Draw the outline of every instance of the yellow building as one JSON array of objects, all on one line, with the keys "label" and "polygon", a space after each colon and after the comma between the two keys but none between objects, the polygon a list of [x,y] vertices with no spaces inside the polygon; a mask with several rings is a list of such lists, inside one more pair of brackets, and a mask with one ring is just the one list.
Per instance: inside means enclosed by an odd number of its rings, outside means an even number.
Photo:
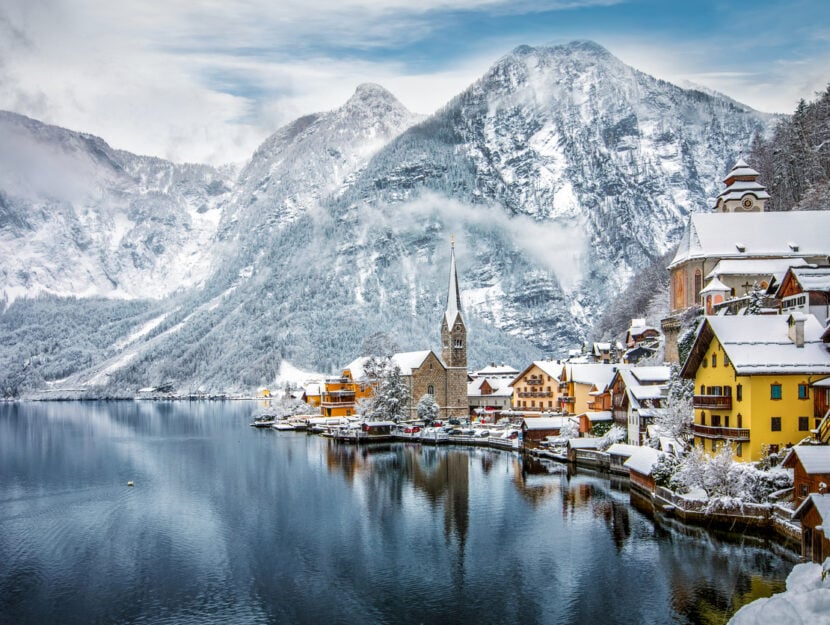
[{"label": "yellow building", "polygon": [[[347,417],[356,415],[358,403],[363,399],[369,398],[373,393],[373,386],[365,380],[355,380],[350,366],[343,370],[340,377],[326,379],[321,390],[320,405],[321,414],[326,417]],[[362,368],[357,377],[363,377]]]},{"label": "yellow building", "polygon": [[512,399],[512,405],[514,410],[525,412],[554,412],[560,410],[560,387],[559,378],[563,369],[563,365],[555,361],[534,361],[509,383],[513,390]]},{"label": "yellow building", "polygon": [[562,393],[560,400],[563,413],[579,415],[589,411],[589,405],[593,405],[595,401],[595,394],[604,392],[612,380],[617,370],[617,365],[602,363],[575,363],[566,365],[560,377],[560,383],[562,387]]},{"label": "yellow building", "polygon": [[712,454],[727,442],[731,442],[735,460],[757,461],[767,452],[776,452],[809,436],[813,413],[810,384],[830,373],[830,345],[822,341],[822,327],[812,315],[796,313],[788,316],[718,316],[705,318],[680,375],[695,381],[694,410],[694,444]]}]

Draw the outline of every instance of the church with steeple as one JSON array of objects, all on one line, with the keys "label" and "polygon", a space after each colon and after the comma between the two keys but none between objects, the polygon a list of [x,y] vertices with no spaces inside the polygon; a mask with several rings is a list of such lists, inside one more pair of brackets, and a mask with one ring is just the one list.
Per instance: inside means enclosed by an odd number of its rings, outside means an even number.
[{"label": "church with steeple", "polygon": [[[469,416],[469,404],[467,394],[467,333],[462,313],[460,293],[456,264],[454,242],[451,242],[449,283],[446,306],[440,322],[441,356],[432,350],[398,353],[391,355],[392,361],[398,366],[409,391],[409,418],[417,418],[417,404],[424,395],[431,395],[439,406],[441,419],[455,418],[465,418]],[[370,382],[363,369],[370,357],[360,357],[345,367],[336,384],[331,385],[333,390],[330,394],[326,383],[320,410],[324,416],[351,416],[356,414],[358,397],[366,395],[360,393]],[[329,402],[326,395],[331,395]]]}]

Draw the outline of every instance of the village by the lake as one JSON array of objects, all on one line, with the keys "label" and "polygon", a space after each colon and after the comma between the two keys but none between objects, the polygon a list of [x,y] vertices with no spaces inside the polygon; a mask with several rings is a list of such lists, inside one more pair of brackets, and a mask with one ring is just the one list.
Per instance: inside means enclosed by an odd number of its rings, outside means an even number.
[{"label": "village by the lake", "polygon": [[[766,213],[767,190],[757,182],[758,172],[740,159],[727,174],[712,213],[692,215],[676,254],[667,268],[671,278],[669,313],[657,327],[633,318],[623,341],[591,343],[551,359],[515,364],[495,363],[476,371],[467,370],[467,336],[454,248],[451,252],[445,310],[436,329],[442,349],[362,356],[344,366],[339,376],[314,378],[281,389],[261,388],[251,427],[322,435],[340,444],[372,445],[395,441],[423,445],[464,445],[495,448],[535,458],[627,477],[632,501],[654,514],[707,528],[775,535],[825,578],[830,564],[830,384],[830,212]],[[172,389],[146,388],[136,399],[162,399],[176,397]]]}]

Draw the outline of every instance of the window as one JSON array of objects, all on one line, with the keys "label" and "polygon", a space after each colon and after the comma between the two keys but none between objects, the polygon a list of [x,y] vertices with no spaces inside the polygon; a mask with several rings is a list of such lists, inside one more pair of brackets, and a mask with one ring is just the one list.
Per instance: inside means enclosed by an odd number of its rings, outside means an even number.
[{"label": "window", "polygon": [[721,425],[721,419],[720,415],[712,415],[712,419],[711,419],[713,428],[714,427],[720,427]]},{"label": "window", "polygon": [[771,431],[776,432],[780,432],[781,430],[781,417],[771,417]]},{"label": "window", "polygon": [[801,417],[798,417],[798,431],[809,431],[809,418],[805,416]]},{"label": "window", "polygon": [[809,398],[809,386],[805,383],[799,383],[798,386],[798,398],[801,400],[805,400]]},{"label": "window", "polygon": [[742,384],[738,384],[736,387],[736,397],[737,401],[742,401]]},{"label": "window", "polygon": [[695,303],[700,304],[701,300],[700,296],[700,292],[702,288],[702,273],[700,269],[696,269],[694,275],[694,297]]},{"label": "window", "polygon": [[456,349],[460,349],[463,348],[463,343],[462,339],[458,338],[456,340],[455,338],[454,346]]},{"label": "window", "polygon": [[738,413],[737,418],[737,426],[738,428],[742,428],[743,424],[742,423],[742,414],[740,413]]},{"label": "window", "polygon": [[736,445],[735,449],[735,453],[736,457],[742,457],[742,442],[738,442]]},{"label": "window", "polygon": [[704,395],[706,394],[705,390],[705,386],[703,385],[701,385],[700,390],[700,395]]},{"label": "window", "polygon": [[782,388],[781,384],[777,383],[773,383],[771,386],[771,393],[770,398],[774,400],[778,400],[782,399]]},{"label": "window", "polygon": [[730,363],[728,355],[724,352],[723,362],[724,366],[729,366]]},{"label": "window", "polygon": [[434,396],[435,393],[433,385],[428,385],[427,392],[430,395]]},{"label": "window", "polygon": [[729,426],[730,417],[729,415],[725,415],[723,418],[723,427],[728,428]]},{"label": "window", "polygon": [[711,361],[712,359],[712,367],[715,368],[717,367],[717,354],[712,354]]},{"label": "window", "polygon": [[701,413],[701,425],[706,425],[706,414],[703,410]]},{"label": "window", "polygon": [[702,366],[703,368],[707,368],[708,366],[708,360],[704,357],[702,360]]},{"label": "window", "polygon": [[801,497],[805,497],[809,494],[808,489],[808,485],[803,483],[799,485],[799,496]]}]

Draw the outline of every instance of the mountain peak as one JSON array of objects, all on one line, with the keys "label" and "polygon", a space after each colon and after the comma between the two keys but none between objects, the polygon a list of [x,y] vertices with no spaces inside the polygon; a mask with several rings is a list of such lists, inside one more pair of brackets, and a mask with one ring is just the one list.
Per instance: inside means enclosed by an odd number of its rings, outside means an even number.
[{"label": "mountain peak", "polygon": [[358,85],[354,93],[348,102],[355,102],[380,101],[391,102],[399,105],[400,103],[394,95],[382,86],[374,83],[363,83]]}]

